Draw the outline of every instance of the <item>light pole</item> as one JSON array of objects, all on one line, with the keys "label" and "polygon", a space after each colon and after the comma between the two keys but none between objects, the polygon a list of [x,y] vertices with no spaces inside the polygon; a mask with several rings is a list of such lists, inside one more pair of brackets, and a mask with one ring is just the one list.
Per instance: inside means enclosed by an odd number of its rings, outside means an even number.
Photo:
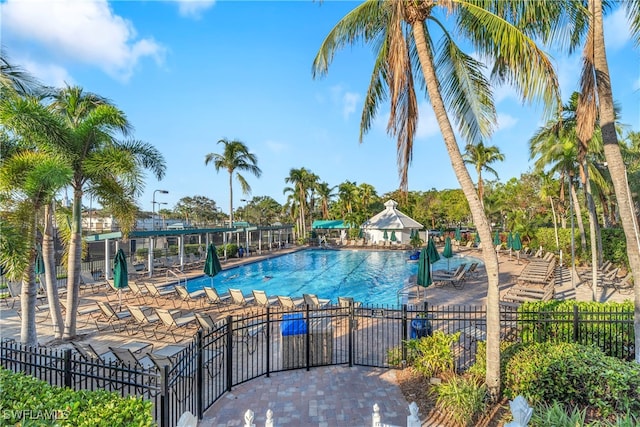
[{"label": "light pole", "polygon": [[152,205],[152,231],[155,230],[155,207],[156,203],[155,198],[156,193],[166,194],[170,193],[166,190],[162,190],[158,189],[154,190],[153,194]]}]

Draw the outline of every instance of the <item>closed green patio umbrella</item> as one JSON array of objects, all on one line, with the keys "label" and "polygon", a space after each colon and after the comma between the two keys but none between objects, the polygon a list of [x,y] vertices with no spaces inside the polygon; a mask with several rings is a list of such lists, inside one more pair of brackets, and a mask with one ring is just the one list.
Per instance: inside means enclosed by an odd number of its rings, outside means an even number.
[{"label": "closed green patio umbrella", "polygon": [[495,247],[496,246],[501,245],[501,240],[500,236],[499,231],[496,231],[495,234],[493,242]]},{"label": "closed green patio umbrella", "polygon": [[448,235],[445,240],[444,250],[443,248],[442,256],[447,259],[447,269],[449,269],[450,258],[453,256],[453,251],[451,241],[451,239]]},{"label": "closed green patio umbrella", "polygon": [[432,264],[438,261],[440,258],[439,254],[436,247],[435,242],[432,237],[429,240],[426,248],[429,256],[430,263]]},{"label": "closed green patio umbrella", "polygon": [[397,236],[396,238],[395,230],[392,230],[390,238],[391,241],[393,242],[397,241]]},{"label": "closed green patio umbrella", "polygon": [[476,233],[475,235],[475,239],[474,241],[476,246],[479,245],[480,241],[479,233]]},{"label": "closed green patio umbrella", "polygon": [[388,239],[388,235],[387,230],[384,230],[383,237],[384,240],[386,241]]},{"label": "closed green patio umbrella", "polygon": [[204,273],[211,278],[219,273],[222,269],[217,253],[214,243],[210,243],[207,249],[207,254],[204,266]]},{"label": "closed green patio umbrella", "polygon": [[520,236],[519,232],[516,232],[513,238],[512,246],[513,250],[517,252],[517,253],[518,265],[519,263],[519,253],[522,248],[522,245]]},{"label": "closed green patio umbrella", "polygon": [[455,232],[455,236],[454,237],[456,241],[460,242],[462,239],[460,228],[456,228]]},{"label": "closed green patio umbrella", "polygon": [[123,249],[119,249],[116,254],[114,259],[113,280],[113,284],[114,288],[118,289],[119,309],[121,309],[121,295],[122,289],[128,287],[128,274],[126,257]]},{"label": "closed green patio umbrella", "polygon": [[35,271],[35,275],[38,276],[45,273],[45,269],[44,262],[40,246],[38,245],[36,250]]},{"label": "closed green patio umbrella", "polygon": [[509,249],[509,257],[511,260],[511,253],[513,246],[513,236],[512,232],[509,232],[507,239],[507,249]]},{"label": "closed green patio umbrella", "polygon": [[418,262],[417,285],[426,288],[432,284],[432,280],[429,256],[428,252],[426,247],[421,250]]}]

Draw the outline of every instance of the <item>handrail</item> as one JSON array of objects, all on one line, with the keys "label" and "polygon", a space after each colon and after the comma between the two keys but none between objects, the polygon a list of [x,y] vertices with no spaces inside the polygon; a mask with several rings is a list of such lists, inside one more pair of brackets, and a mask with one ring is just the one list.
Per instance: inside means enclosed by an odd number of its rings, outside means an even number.
[{"label": "handrail", "polygon": [[405,296],[408,300],[408,295],[410,291],[410,289],[418,285],[415,284],[417,283],[410,283],[405,285],[397,291],[397,304],[400,305],[402,301],[401,300],[401,296]]},{"label": "handrail", "polygon": [[176,271],[171,269],[167,269],[166,272],[166,282],[169,283],[169,274],[173,275],[178,281],[178,285],[182,285],[186,287],[187,285],[187,278],[186,274],[180,271]]}]

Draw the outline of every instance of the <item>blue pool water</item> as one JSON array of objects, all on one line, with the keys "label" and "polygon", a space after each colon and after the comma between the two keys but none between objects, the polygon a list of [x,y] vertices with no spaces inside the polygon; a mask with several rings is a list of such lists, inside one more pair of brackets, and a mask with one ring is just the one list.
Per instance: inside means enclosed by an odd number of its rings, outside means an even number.
[{"label": "blue pool water", "polygon": [[[411,251],[328,250],[310,249],[275,257],[225,270],[212,278],[205,276],[188,280],[188,287],[190,291],[213,285],[220,294],[226,293],[229,288],[240,289],[246,296],[250,296],[252,290],[264,290],[268,296],[284,295],[296,298],[305,293],[317,294],[319,298],[329,298],[336,304],[338,296],[348,296],[364,303],[397,305],[397,291],[404,287],[411,276],[417,274],[418,264],[407,262]],[[449,268],[453,269],[463,262],[475,262],[480,260],[469,257],[455,256],[449,260]],[[433,265],[433,269],[447,269],[447,259],[442,259]]]}]

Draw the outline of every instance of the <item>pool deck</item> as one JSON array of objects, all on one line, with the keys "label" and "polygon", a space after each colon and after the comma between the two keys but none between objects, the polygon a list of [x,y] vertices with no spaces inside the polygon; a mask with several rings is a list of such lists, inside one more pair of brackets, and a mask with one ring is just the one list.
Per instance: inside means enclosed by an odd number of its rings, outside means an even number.
[{"label": "pool deck", "polygon": [[[267,409],[272,409],[274,424],[279,427],[320,426],[342,426],[349,427],[370,426],[374,402],[380,406],[383,422],[392,425],[406,425],[409,404],[402,395],[396,381],[395,371],[376,368],[334,366],[310,369],[307,373],[304,369],[274,373],[269,378],[262,377],[237,386],[209,408],[199,426],[203,427],[244,426],[244,414],[249,408],[255,412],[254,425],[259,426],[264,425]],[[485,269],[480,267],[478,276],[467,281],[464,289],[460,290],[449,286],[426,288],[427,301],[432,305],[485,305],[487,286]],[[133,341],[146,341],[138,337],[131,338],[125,334],[114,334],[110,330],[96,331],[94,323],[78,328],[78,334],[91,343],[100,352],[108,351],[108,346],[118,346]],[[500,272],[501,294],[507,291],[527,263],[500,254]],[[20,320],[15,310],[0,302],[0,337],[20,338]],[[591,290],[586,284],[573,288],[571,283],[565,282],[555,287],[556,298],[591,301]],[[289,248],[270,253],[223,261],[223,269],[238,265],[288,253],[305,248]],[[37,324],[39,342],[44,345],[51,345],[61,348],[68,348],[71,344],[54,342],[50,321]],[[599,288],[597,294],[598,301],[621,301],[633,297],[620,295],[609,288]],[[105,299],[103,294],[82,297],[83,302]],[[481,258],[481,252],[474,250],[459,251],[464,255]],[[437,422],[426,418],[421,414],[424,426],[439,426]],[[202,276],[201,269],[185,272],[189,277]],[[154,341],[156,351],[169,343]]]}]

